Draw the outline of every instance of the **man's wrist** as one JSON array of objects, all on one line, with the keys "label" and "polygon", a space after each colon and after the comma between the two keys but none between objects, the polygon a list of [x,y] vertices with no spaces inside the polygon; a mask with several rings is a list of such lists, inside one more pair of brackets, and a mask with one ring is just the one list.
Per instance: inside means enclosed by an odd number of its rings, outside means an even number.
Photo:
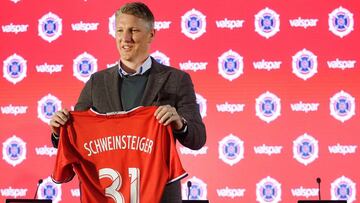
[{"label": "man's wrist", "polygon": [[181,117],[182,124],[183,124],[181,128],[177,130],[174,131],[177,133],[186,133],[188,128],[187,122],[185,118]]}]

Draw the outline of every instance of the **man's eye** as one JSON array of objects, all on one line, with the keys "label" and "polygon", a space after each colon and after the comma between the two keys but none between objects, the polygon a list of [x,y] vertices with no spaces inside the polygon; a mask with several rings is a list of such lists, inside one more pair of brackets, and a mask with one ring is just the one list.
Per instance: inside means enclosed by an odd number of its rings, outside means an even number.
[{"label": "man's eye", "polygon": [[118,29],[117,32],[123,32],[123,30],[122,29]]},{"label": "man's eye", "polygon": [[132,32],[139,32],[139,30],[135,29],[133,29]]}]

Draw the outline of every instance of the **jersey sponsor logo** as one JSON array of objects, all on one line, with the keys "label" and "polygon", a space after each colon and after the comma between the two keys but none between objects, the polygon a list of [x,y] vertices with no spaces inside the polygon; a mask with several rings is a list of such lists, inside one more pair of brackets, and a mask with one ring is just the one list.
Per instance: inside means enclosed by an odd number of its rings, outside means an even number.
[{"label": "jersey sponsor logo", "polygon": [[321,104],[317,103],[305,103],[301,101],[297,103],[290,104],[291,110],[295,112],[305,112],[305,113],[318,111],[319,105]]},{"label": "jersey sponsor logo", "polygon": [[336,200],[347,200],[348,203],[351,203],[356,200],[356,184],[350,179],[344,176],[342,176],[338,178],[331,183],[331,199]]},{"label": "jersey sponsor logo", "polygon": [[158,51],[156,51],[152,53],[151,54],[151,55],[155,60],[161,64],[165,65],[170,66],[170,58],[168,56],[161,52],[157,50]]},{"label": "jersey sponsor logo", "polygon": [[51,64],[43,63],[45,64],[37,65],[36,66],[36,71],[42,73],[49,73],[51,74],[55,72],[60,72],[62,71],[62,67],[65,65],[61,64]]},{"label": "jersey sponsor logo", "polygon": [[[207,184],[202,180],[194,176],[192,178],[188,179],[182,183],[182,199],[197,200],[206,200],[207,198]],[[190,189],[190,193],[186,183],[189,181],[192,183]]]},{"label": "jersey sponsor logo", "polygon": [[312,53],[312,52],[305,49],[303,49],[295,54],[292,58],[292,72],[298,77],[304,80],[306,80],[310,78],[316,74],[318,65],[317,60],[317,56]]},{"label": "jersey sponsor logo", "polygon": [[305,188],[302,186],[298,187],[300,188],[292,188],[291,191],[292,196],[297,197],[303,197],[307,198],[312,197],[317,197],[319,193],[319,189],[317,188]]},{"label": "jersey sponsor logo", "polygon": [[256,100],[255,111],[256,109],[256,116],[257,116],[262,120],[268,123],[272,122],[273,121],[279,117],[281,112],[281,107],[280,98],[278,97],[274,94],[268,91],[259,96]]},{"label": "jersey sponsor logo", "polygon": [[255,154],[265,154],[269,156],[271,156],[273,154],[281,154],[281,153],[283,146],[269,146],[264,144],[260,146],[254,146],[254,150]]},{"label": "jersey sponsor logo", "polygon": [[300,136],[295,140],[293,142],[293,157],[299,162],[305,165],[305,166],[311,163],[318,158],[319,150],[318,142],[315,138],[310,135],[306,133],[304,133],[304,134]]},{"label": "jersey sponsor logo", "polygon": [[263,59],[260,61],[254,61],[253,64],[254,69],[262,70],[266,70],[268,71],[273,70],[280,69],[280,67],[282,63],[281,61],[266,61]]},{"label": "jersey sponsor logo", "polygon": [[2,150],[3,158],[6,162],[14,167],[19,164],[23,162],[26,158],[27,152],[26,144],[21,138],[14,135],[13,136],[9,138],[4,142],[3,143],[3,148]]},{"label": "jersey sponsor logo", "polygon": [[50,94],[49,94],[45,96],[38,101],[38,105],[37,109],[38,113],[38,118],[44,122],[48,124],[49,124],[50,120],[54,113],[61,109],[61,101],[56,97]]},{"label": "jersey sponsor logo", "polygon": [[55,184],[50,177],[45,178],[47,179],[43,179],[43,181],[39,186],[39,188],[37,194],[38,199],[51,199],[53,203],[57,203],[61,201],[62,190],[61,189],[61,184]]},{"label": "jersey sponsor logo", "polygon": [[356,153],[357,145],[340,145],[338,142],[336,145],[328,146],[328,149],[331,154],[341,154],[345,156],[345,155],[350,154],[354,154]]},{"label": "jersey sponsor logo", "polygon": [[15,24],[11,23],[7,25],[2,25],[2,31],[5,33],[13,33],[17,34],[20,33],[29,31],[28,30],[28,26],[30,25],[26,24]]},{"label": "jersey sponsor logo", "polygon": [[190,70],[195,72],[199,70],[206,70],[208,63],[209,62],[193,62],[190,60],[186,61],[188,62],[179,63],[180,69],[186,71],[186,70]]},{"label": "jersey sponsor logo", "polygon": [[201,13],[200,11],[193,9],[184,14],[181,18],[181,32],[186,36],[194,40],[197,38],[198,38],[203,35],[206,31],[206,16]]},{"label": "jersey sponsor logo", "polygon": [[57,149],[53,147],[49,147],[46,145],[42,147],[36,147],[35,150],[36,154],[39,155],[43,156],[47,156],[51,157],[56,155],[57,153]]},{"label": "jersey sponsor logo", "polygon": [[236,136],[232,135],[234,134],[229,134],[229,135],[223,138],[219,143],[218,151],[219,153],[219,159],[228,164],[232,166],[237,163],[244,158],[244,143],[241,139]]},{"label": "jersey sponsor logo", "polygon": [[230,49],[229,51],[223,53],[218,59],[218,72],[221,76],[230,81],[231,81],[237,78],[241,75],[243,74],[244,63],[243,62],[243,57]]},{"label": "jersey sponsor logo", "polygon": [[76,57],[73,61],[73,75],[79,80],[85,83],[86,82],[87,82],[91,75],[91,74],[95,73],[98,69],[97,60],[95,57],[90,54],[86,52],[84,52]]},{"label": "jersey sponsor logo", "polygon": [[354,21],[353,14],[348,10],[340,6],[339,8],[333,10],[329,15],[328,21],[329,29],[333,34],[342,38],[352,32],[354,28]]},{"label": "jersey sponsor logo", "polygon": [[267,8],[263,9],[256,14],[255,17],[255,31],[260,35],[268,39],[269,38],[273,36],[278,32],[280,31],[280,19],[278,14],[274,11],[273,10],[266,7]]},{"label": "jersey sponsor logo", "polygon": [[118,62],[115,62],[111,64],[107,64],[106,67],[109,68],[113,67],[118,65]]},{"label": "jersey sponsor logo", "polygon": [[217,192],[218,197],[228,197],[232,199],[242,197],[244,197],[246,189],[242,188],[230,188],[226,186],[225,188],[218,189],[216,190]]},{"label": "jersey sponsor logo", "polygon": [[27,75],[26,76],[27,70],[27,62],[22,56],[18,55],[15,53],[7,58],[7,59],[3,61],[3,77],[14,84],[15,84],[23,80]]},{"label": "jersey sponsor logo", "polygon": [[12,188],[11,186],[7,188],[0,189],[1,195],[3,197],[8,197],[15,198],[15,199],[19,197],[26,197],[27,195],[27,193],[28,189],[24,188]]},{"label": "jersey sponsor logo", "polygon": [[355,68],[355,65],[357,61],[355,60],[339,60],[337,57],[336,59],[331,61],[327,61],[328,67],[331,69],[339,69],[343,70],[347,69],[351,69]]},{"label": "jersey sponsor logo", "polygon": [[162,29],[168,29],[170,28],[170,24],[173,22],[169,21],[155,21],[154,24],[154,29],[158,31]]},{"label": "jersey sponsor logo", "polygon": [[332,116],[336,119],[342,122],[344,122],[348,120],[354,116],[355,114],[355,98],[353,97],[348,93],[341,90],[341,91],[337,93],[333,96],[330,99],[330,115]]},{"label": "jersey sponsor logo", "polygon": [[234,113],[243,112],[244,110],[245,104],[238,104],[234,103],[234,104],[229,103],[226,101],[225,103],[221,104],[216,104],[217,111],[220,112],[228,112],[232,114]]},{"label": "jersey sponsor logo", "polygon": [[71,24],[72,30],[75,31],[85,31],[83,32],[94,31],[98,29],[98,27],[99,23],[85,23],[82,21],[78,22],[80,23],[75,23]]},{"label": "jersey sponsor logo", "polygon": [[244,20],[237,20],[239,19],[234,20],[230,20],[226,18],[223,20],[218,20],[215,22],[218,29],[219,28],[226,28],[231,30],[235,29],[242,28],[244,23]]},{"label": "jersey sponsor logo", "polygon": [[113,37],[115,38],[116,28],[116,19],[115,14],[110,17],[109,18],[108,29],[109,27],[109,34]]},{"label": "jersey sponsor logo", "polygon": [[41,38],[50,43],[58,38],[62,35],[62,19],[57,15],[51,12],[50,12],[46,14],[39,19],[38,28],[38,33]]},{"label": "jersey sponsor logo", "polygon": [[202,118],[206,117],[207,113],[207,103],[206,103],[207,101],[203,96],[197,93],[195,94],[196,96],[196,101],[199,107],[200,114]]},{"label": "jersey sponsor logo", "polygon": [[208,150],[208,147],[206,146],[202,147],[201,149],[197,150],[192,150],[186,147],[179,147],[180,153],[184,155],[191,155],[195,156],[200,155],[206,155]]},{"label": "jersey sponsor logo", "polygon": [[291,27],[302,27],[306,29],[309,27],[316,27],[317,25],[318,19],[304,19],[300,17],[296,18],[298,19],[290,19],[289,22]]},{"label": "jersey sponsor logo", "polygon": [[267,177],[263,179],[256,184],[256,193],[257,201],[261,203],[277,203],[281,201],[282,190],[281,189],[281,185],[278,181],[274,179],[269,176],[267,176]]},{"label": "jersey sponsor logo", "polygon": [[27,112],[28,106],[14,106],[11,104],[7,106],[1,106],[1,113],[4,114],[11,114],[15,116],[22,114],[26,114]]}]

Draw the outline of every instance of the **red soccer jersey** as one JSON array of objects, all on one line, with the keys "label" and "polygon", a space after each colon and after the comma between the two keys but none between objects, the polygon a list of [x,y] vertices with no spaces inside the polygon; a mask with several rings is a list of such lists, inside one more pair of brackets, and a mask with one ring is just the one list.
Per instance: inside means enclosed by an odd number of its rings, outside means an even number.
[{"label": "red soccer jersey", "polygon": [[79,112],[70,112],[70,118],[66,125],[61,128],[57,156],[52,179],[58,183],[68,182],[77,174],[80,182],[81,202],[117,202],[133,203],[142,202],[146,203],[151,202],[160,202],[163,191],[166,184],[184,177],[187,175],[182,166],[177,152],[175,143],[170,126],[165,127],[157,121],[154,115],[156,107],[140,107],[128,112],[120,112],[108,114],[99,114],[91,110]]}]

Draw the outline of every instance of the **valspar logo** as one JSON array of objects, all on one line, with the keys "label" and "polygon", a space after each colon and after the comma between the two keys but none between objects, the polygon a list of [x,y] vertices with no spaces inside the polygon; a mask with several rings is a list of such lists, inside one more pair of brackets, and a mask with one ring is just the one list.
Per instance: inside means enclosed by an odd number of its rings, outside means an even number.
[{"label": "valspar logo", "polygon": [[1,113],[4,114],[10,114],[16,116],[22,114],[26,114],[27,112],[28,106],[14,106],[11,104],[7,106],[1,106]]},{"label": "valspar logo", "polygon": [[73,61],[73,75],[79,80],[85,83],[86,82],[87,82],[91,75],[91,74],[95,73],[98,69],[97,60],[95,57],[90,54],[86,52],[84,52],[76,57]]},{"label": "valspar logo", "polygon": [[218,20],[215,22],[218,29],[219,28],[226,28],[231,30],[236,29],[242,28],[245,21],[243,20],[230,20],[226,18],[223,20]]},{"label": "valspar logo", "polygon": [[317,60],[317,56],[312,53],[311,51],[304,49],[295,54],[292,58],[292,72],[298,77],[304,80],[306,80],[314,76],[317,72],[318,65]]},{"label": "valspar logo", "polygon": [[190,70],[195,72],[201,70],[206,70],[208,63],[209,62],[193,62],[190,60],[189,60],[186,62],[179,63],[180,69],[186,71],[186,70]]},{"label": "valspar logo", "polygon": [[156,51],[152,53],[151,54],[151,55],[155,60],[161,64],[165,65],[170,66],[170,58],[168,56],[161,52],[157,50],[158,51]]},{"label": "valspar logo", "polygon": [[232,199],[237,198],[244,197],[244,192],[245,194],[246,189],[240,188],[230,188],[226,186],[225,188],[218,189],[216,190],[217,192],[218,197],[228,197]]},{"label": "valspar logo", "polygon": [[62,34],[62,19],[57,15],[53,13],[49,12],[40,18],[38,24],[38,33],[41,38],[49,42],[49,43],[55,40],[61,36]]},{"label": "valspar logo", "polygon": [[227,112],[232,114],[234,113],[243,112],[244,110],[245,104],[239,104],[235,103],[233,104],[226,102],[222,104],[216,104],[217,111],[220,112]]},{"label": "valspar logo", "polygon": [[43,156],[47,156],[51,157],[56,155],[57,153],[57,149],[53,147],[49,147],[45,145],[46,146],[40,147],[36,147],[35,150],[36,154],[39,155]]},{"label": "valspar logo", "polygon": [[27,75],[27,62],[22,56],[18,55],[15,53],[7,58],[7,59],[3,61],[3,74],[4,78],[13,83],[14,84],[15,84],[23,80]]},{"label": "valspar logo", "polygon": [[200,11],[193,9],[184,14],[181,19],[181,32],[186,36],[194,40],[197,38],[198,38],[203,35],[206,31],[206,16],[201,13]]},{"label": "valspar logo", "polygon": [[297,138],[297,139],[293,141],[293,157],[299,162],[305,165],[305,166],[311,163],[317,159],[318,158],[319,150],[318,141],[313,137],[312,136],[305,133]]},{"label": "valspar logo", "polygon": [[74,189],[72,189],[70,190],[72,198],[73,197],[80,197],[80,189],[78,188]]},{"label": "valspar logo", "polygon": [[332,33],[342,38],[352,32],[354,28],[354,21],[353,14],[348,10],[340,6],[339,8],[333,10],[329,15],[328,21],[329,29]]},{"label": "valspar logo", "polygon": [[219,143],[218,151],[219,155],[219,159],[232,166],[234,165],[244,158],[244,142],[238,137],[231,134],[222,139]]},{"label": "valspar logo", "polygon": [[218,72],[221,76],[230,81],[231,81],[237,78],[241,75],[243,74],[244,65],[243,61],[243,57],[236,52],[231,50],[228,51],[223,53],[218,59]]},{"label": "valspar logo", "polygon": [[9,138],[4,142],[3,143],[3,148],[2,150],[3,158],[6,162],[14,167],[19,164],[23,162],[26,158],[27,151],[26,144],[21,138],[14,135],[13,136]]},{"label": "valspar logo", "polygon": [[54,114],[56,112],[61,109],[61,101],[56,97],[50,94],[49,94],[45,96],[38,101],[38,108],[37,106],[38,114],[38,118],[44,122],[48,124],[49,124],[51,118]]},{"label": "valspar logo", "polygon": [[256,185],[256,200],[260,203],[277,203],[281,201],[281,193],[282,195],[281,185],[277,180],[269,176],[267,176],[267,177],[259,181]]},{"label": "valspar logo", "polygon": [[347,200],[348,203],[351,203],[356,200],[356,184],[350,179],[344,176],[342,176],[338,178],[331,183],[331,199],[334,200]]},{"label": "valspar logo", "polygon": [[309,27],[316,27],[317,25],[318,19],[303,19],[300,17],[296,18],[298,19],[290,19],[289,22],[291,27],[302,27],[306,29]]},{"label": "valspar logo", "polygon": [[348,93],[341,90],[341,91],[337,93],[333,96],[330,99],[330,115],[332,116],[336,119],[342,122],[344,122],[348,120],[354,116],[355,114],[355,98],[353,97]]},{"label": "valspar logo", "polygon": [[109,34],[113,37],[115,38],[116,28],[116,21],[115,14],[110,17],[109,18],[108,26],[109,30]]},{"label": "valspar logo", "polygon": [[20,33],[29,31],[28,30],[28,26],[30,25],[24,24],[15,24],[11,23],[7,25],[2,25],[2,31],[5,33],[13,33],[17,34]]},{"label": "valspar logo", "polygon": [[256,100],[255,111],[256,109],[256,116],[257,116],[262,120],[268,123],[272,122],[273,121],[279,117],[281,112],[281,107],[280,98],[278,97],[274,94],[268,91],[259,96]]},{"label": "valspar logo", "polygon": [[9,198],[15,198],[15,199],[19,197],[26,197],[27,195],[27,193],[28,189],[24,188],[12,188],[11,186],[7,188],[4,188],[0,189],[1,195],[2,197]]},{"label": "valspar logo", "polygon": [[331,69],[339,69],[343,70],[347,69],[351,69],[355,68],[356,60],[341,60],[337,58],[336,59],[331,61],[327,61],[328,67]]},{"label": "valspar logo", "polygon": [[282,150],[283,146],[269,146],[264,144],[260,146],[254,146],[254,152],[257,154],[267,154],[265,155],[271,156],[273,154],[280,154]]},{"label": "valspar logo", "polygon": [[80,23],[75,23],[71,24],[72,30],[75,31],[85,31],[83,32],[94,31],[98,29],[98,27],[99,23],[85,23],[82,21],[78,22]]},{"label": "valspar logo", "polygon": [[301,101],[297,103],[294,103],[290,104],[291,110],[295,112],[305,112],[305,113],[318,111],[319,105],[321,104],[317,103],[306,103]]},{"label": "valspar logo", "polygon": [[302,186],[298,187],[300,188],[292,188],[291,190],[292,196],[297,197],[304,197],[308,199],[310,197],[317,197],[319,193],[319,189],[315,188],[305,188]]},{"label": "valspar logo", "polygon": [[345,155],[350,154],[354,154],[356,153],[357,145],[340,145],[338,142],[336,145],[328,146],[328,149],[331,154],[341,154],[345,156]]},{"label": "valspar logo", "polygon": [[154,24],[154,29],[158,31],[164,29],[168,29],[170,28],[170,24],[173,22],[169,21],[155,21]]},{"label": "valspar logo", "polygon": [[273,70],[280,69],[280,67],[282,63],[281,61],[266,61],[263,59],[260,61],[254,61],[253,64],[254,69],[262,70],[266,70],[268,71]]},{"label": "valspar logo", "polygon": [[[197,200],[206,200],[207,198],[207,184],[202,180],[194,176],[193,178],[188,179],[182,183],[182,199]],[[187,184],[190,180],[191,184],[190,188],[188,188]]]},{"label": "valspar logo", "polygon": [[55,72],[57,72],[55,73],[61,72],[64,65],[62,64],[51,64],[43,63],[45,64],[37,65],[36,66],[36,71],[40,73],[47,73],[51,74]]},{"label": "valspar logo", "polygon": [[192,150],[186,147],[182,147],[178,148],[180,149],[180,153],[184,155],[191,155],[195,156],[200,155],[206,155],[208,150],[208,147],[206,146],[202,147],[201,149],[197,150]]},{"label": "valspar logo", "polygon": [[258,12],[255,16],[255,31],[260,35],[268,39],[269,38],[273,36],[278,32],[280,31],[280,20],[279,16],[274,10],[267,8],[265,8]]}]

